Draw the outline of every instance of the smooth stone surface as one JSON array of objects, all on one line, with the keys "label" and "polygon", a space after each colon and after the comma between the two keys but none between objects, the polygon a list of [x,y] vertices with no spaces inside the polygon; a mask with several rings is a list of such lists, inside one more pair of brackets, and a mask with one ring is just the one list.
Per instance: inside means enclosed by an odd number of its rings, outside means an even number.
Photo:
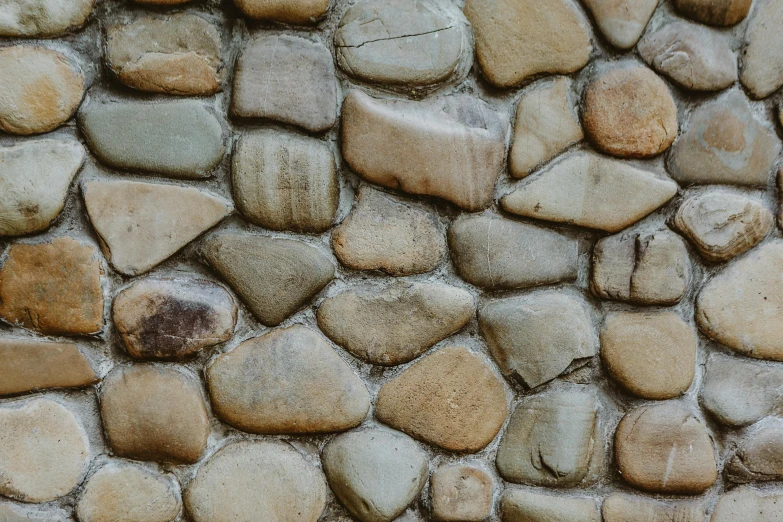
[{"label": "smooth stone surface", "polygon": [[595,19],[597,25],[603,35],[611,44],[620,49],[630,49],[637,44],[658,4],[658,0],[584,0],[584,4],[590,11]]},{"label": "smooth stone surface", "polygon": [[501,207],[506,211],[523,216],[598,229],[610,232],[618,232],[646,216],[667,202],[676,194],[678,187],[671,179],[660,177],[626,163],[590,152],[575,152],[549,167],[543,172],[527,179],[501,199]]},{"label": "smooth stone surface", "polygon": [[51,342],[17,338],[0,338],[0,395],[10,395],[53,388],[67,388],[88,386],[99,381],[97,374],[75,343]]},{"label": "smooth stone surface", "polygon": [[601,522],[599,511],[594,499],[582,497],[571,497],[547,495],[524,490],[508,489],[501,496],[500,511],[503,522]]},{"label": "smooth stone surface", "polygon": [[207,263],[220,273],[250,309],[259,321],[268,326],[275,326],[306,304],[334,278],[335,269],[331,260],[316,248],[301,241],[249,234],[224,232],[209,237],[201,246],[201,253]]},{"label": "smooth stone surface", "polygon": [[472,295],[464,289],[437,283],[415,282],[390,282],[380,287],[368,286],[353,287],[339,294],[326,298],[319,307],[316,315],[319,328],[336,343],[363,360],[373,364],[389,366],[405,363],[417,357],[434,345],[462,328],[474,316],[475,304]]},{"label": "smooth stone surface", "polygon": [[239,56],[236,65],[230,111],[232,116],[244,118],[264,118],[301,127],[311,132],[324,132],[334,125],[337,115],[338,86],[331,54],[323,44],[288,35],[258,37],[250,41]]},{"label": "smooth stone surface", "polygon": [[[757,0],[753,15],[748,24],[745,33],[745,46],[742,52],[740,79],[742,83],[756,99],[767,97],[783,85],[783,35],[778,29],[783,23],[783,4],[774,0]],[[744,0],[743,3],[750,7],[750,0]]]},{"label": "smooth stone surface", "polygon": [[96,0],[73,0],[66,2],[55,0],[16,0],[12,2],[4,2],[0,7],[0,37],[31,37],[35,38],[60,36],[83,26],[93,9]]},{"label": "smooth stone surface", "polygon": [[783,426],[778,422],[774,424],[764,425],[752,433],[744,440],[740,442],[735,454],[725,465],[725,473],[728,480],[737,483],[747,483],[751,482],[780,480],[783,476]]},{"label": "smooth stone surface", "polygon": [[28,234],[42,231],[49,227],[64,208],[69,186],[85,160],[86,153],[82,145],[74,140],[44,139],[46,140],[26,141],[12,146],[0,148],[0,221],[0,236],[12,236]]},{"label": "smooth stone surface", "polygon": [[740,520],[744,522],[777,522],[783,519],[783,491],[778,489],[762,491],[745,486],[731,490],[720,497],[713,511],[710,522],[735,522]]},{"label": "smooth stone surface", "polygon": [[491,475],[481,468],[470,465],[442,465],[433,472],[430,479],[430,486],[432,501],[432,512],[435,520],[447,522],[479,522],[486,519],[491,514],[493,494],[493,479]]},{"label": "smooth stone surface", "polygon": [[447,200],[466,210],[478,210],[491,206],[496,182],[502,170],[505,152],[505,141],[508,130],[508,119],[477,98],[458,95],[424,101],[388,100],[375,99],[355,89],[344,99],[342,113],[342,151],[345,160],[354,171],[369,182],[414,194],[436,196]]},{"label": "smooth stone surface", "polygon": [[740,22],[747,16],[753,0],[674,0],[674,4],[682,14],[697,21],[707,24],[718,26],[729,26]]},{"label": "smooth stone surface", "polygon": [[0,519],[4,522],[72,522],[70,515],[63,509],[48,507],[42,507],[26,504],[19,504],[0,500]]},{"label": "smooth stone surface", "polygon": [[253,19],[279,22],[291,24],[311,25],[326,14],[330,4],[330,0],[234,0],[234,5],[246,16]]},{"label": "smooth stone surface", "polygon": [[207,280],[189,278],[177,279],[146,279],[137,281],[117,294],[112,305],[112,317],[130,355],[137,358],[181,358],[196,354],[203,349],[229,340],[233,335],[237,319],[237,307],[230,293],[220,286]]},{"label": "smooth stone surface", "polygon": [[321,233],[330,228],[339,204],[340,190],[333,153],[326,143],[291,133],[268,130],[244,132],[236,145],[232,160],[232,190],[237,207],[250,222],[271,230],[290,230],[298,232]]},{"label": "smooth stone surface", "polygon": [[704,507],[700,502],[680,501],[668,503],[661,502],[650,498],[634,496],[620,493],[615,493],[604,500],[602,507],[603,522],[704,522],[706,515]]},{"label": "smooth stone surface", "polygon": [[485,358],[462,347],[446,347],[437,350],[413,364],[396,377],[381,386],[375,406],[376,417],[382,422],[407,433],[414,437],[450,451],[463,452],[475,452],[483,448],[493,440],[502,426],[508,413],[504,384],[494,368]]}]

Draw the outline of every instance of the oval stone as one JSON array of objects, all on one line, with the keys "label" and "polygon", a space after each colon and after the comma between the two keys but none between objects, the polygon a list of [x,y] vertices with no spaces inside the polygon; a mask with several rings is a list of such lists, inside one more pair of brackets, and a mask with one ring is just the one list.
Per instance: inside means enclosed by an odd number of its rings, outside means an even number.
[{"label": "oval stone", "polygon": [[772,489],[764,490],[743,486],[732,490],[722,495],[719,499],[713,511],[710,522],[777,522],[783,519],[783,489]]},{"label": "oval stone", "polygon": [[70,0],[65,2],[58,0],[18,0],[11,2],[3,2],[0,6],[0,37],[28,37],[37,38],[59,36],[83,26],[93,9],[96,0]]},{"label": "oval stone", "polygon": [[312,25],[326,14],[330,4],[330,0],[234,0],[234,4],[245,16],[259,20],[267,20],[291,24]]}]

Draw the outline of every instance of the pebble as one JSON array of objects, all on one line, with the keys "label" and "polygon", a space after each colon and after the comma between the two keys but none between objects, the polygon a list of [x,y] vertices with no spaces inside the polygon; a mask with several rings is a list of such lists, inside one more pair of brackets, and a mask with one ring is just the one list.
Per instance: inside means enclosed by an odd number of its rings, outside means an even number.
[{"label": "pebble", "polygon": [[55,0],[17,0],[0,5],[0,37],[25,37],[36,38],[61,36],[67,33],[82,27],[93,10],[95,0],[74,0],[67,2],[62,2]]},{"label": "pebble", "polygon": [[484,357],[459,346],[449,346],[438,350],[416,362],[380,388],[375,407],[376,416],[381,422],[407,433],[418,439],[455,452],[475,452],[487,446],[495,437],[504,423],[508,412],[504,384],[494,368]]},{"label": "pebble", "polygon": [[203,279],[147,279],[139,280],[124,289],[115,297],[112,307],[112,318],[130,355],[136,358],[181,358],[197,354],[203,349],[228,341],[233,335],[237,319],[237,307],[232,296],[221,286]]},{"label": "pebble", "polygon": [[47,507],[25,504],[24,505],[0,500],[0,519],[4,522],[71,522],[72,520],[67,512],[58,508]]},{"label": "pebble", "polygon": [[599,511],[594,499],[583,497],[576,497],[556,496],[537,493],[530,491],[515,489],[506,489],[501,498],[500,510],[503,522],[601,522]]},{"label": "pebble", "polygon": [[475,465],[442,465],[433,472],[430,479],[430,486],[432,501],[432,512],[435,520],[447,522],[480,522],[490,516],[492,508],[493,492],[493,477],[486,471]]},{"label": "pebble", "polygon": [[41,140],[25,141],[15,145],[0,148],[0,232],[0,236],[12,236],[29,234],[43,231],[50,226],[64,208],[69,186],[85,160],[86,153],[82,145],[74,140],[45,139]]},{"label": "pebble", "polygon": [[224,232],[212,236],[202,243],[201,253],[207,263],[223,276],[259,321],[268,326],[275,326],[306,304],[334,278],[335,269],[331,260],[316,248],[302,241],[251,234]]},{"label": "pebble", "polygon": [[783,426],[778,422],[777,424],[765,425],[753,432],[744,440],[740,442],[735,454],[725,465],[725,472],[727,479],[735,483],[747,483],[751,482],[780,480],[783,476]]},{"label": "pebble", "polygon": [[332,231],[332,243],[336,256],[344,266],[356,270],[380,270],[394,276],[403,276],[431,271],[439,265],[446,253],[445,234],[435,215],[430,212],[411,206],[406,203],[367,186],[362,186],[358,194],[358,202],[350,215]]},{"label": "pebble", "polygon": [[0,396],[17,394],[53,388],[68,388],[89,386],[99,381],[95,371],[75,343],[65,342],[53,342],[16,338],[0,338]]},{"label": "pebble", "polygon": [[512,87],[535,75],[543,73],[568,74],[577,71],[587,64],[593,49],[588,19],[568,0],[467,0],[464,7],[464,13],[474,29],[476,41],[476,55],[483,74],[493,86],[505,88]]},{"label": "pebble", "polygon": [[[783,83],[783,36],[778,29],[783,23],[783,4],[775,0],[757,0],[754,12],[746,28],[741,63],[740,80],[755,98],[765,98],[781,87]],[[751,0],[744,0],[740,3],[747,5],[744,10],[746,14],[750,6]],[[724,5],[728,0],[722,0]]]},{"label": "pebble", "polygon": [[210,431],[209,421],[201,387],[194,379],[174,367],[140,364],[125,367],[116,367],[104,378],[100,398],[104,432],[109,445],[116,456],[138,460],[152,460],[180,464],[197,462],[205,448]]},{"label": "pebble", "polygon": [[367,181],[413,194],[435,196],[445,199],[464,209],[473,211],[485,208],[492,204],[495,184],[503,168],[508,121],[506,116],[497,112],[484,102],[466,95],[457,95],[423,101],[383,100],[373,98],[355,89],[344,99],[342,113],[342,150],[345,160],[353,170]]},{"label": "pebble", "polygon": [[0,494],[23,502],[36,503],[47,502],[66,495],[78,486],[87,470],[91,451],[89,442],[83,427],[71,411],[59,403],[49,399],[34,399],[18,404],[4,404],[0,411],[0,462]]},{"label": "pebble", "polygon": [[718,26],[728,26],[736,24],[745,19],[751,7],[752,0],[675,0],[674,3],[678,10],[686,16],[695,20],[706,24]]},{"label": "pebble", "polygon": [[603,522],[704,522],[706,515],[704,507],[700,502],[681,501],[671,502],[662,502],[653,499],[619,493],[615,493],[605,499],[602,508]]},{"label": "pebble", "polygon": [[277,441],[256,441],[247,440],[230,443],[216,452],[201,466],[185,492],[185,502],[188,512],[195,522],[227,522],[272,520],[281,521],[316,522],[325,508],[326,502],[326,486],[323,473],[288,444]]},{"label": "pebble", "polygon": [[467,215],[457,219],[452,223],[448,234],[452,259],[459,275],[469,283],[490,290],[522,288],[573,280],[577,278],[579,241],[548,229],[490,215]]},{"label": "pebble", "polygon": [[15,243],[10,248],[0,274],[0,317],[9,323],[16,324],[47,334],[94,334],[103,328],[104,297],[101,282],[102,269],[99,253],[93,246],[83,244],[71,237],[63,236],[49,242],[33,244]]},{"label": "pebble", "polygon": [[369,363],[385,366],[398,365],[414,359],[434,345],[462,328],[473,318],[475,310],[474,299],[468,291],[455,287],[437,283],[392,281],[380,287],[370,286],[357,286],[325,299],[318,309],[316,315],[319,327],[328,337],[354,355]]},{"label": "pebble", "polygon": [[747,522],[777,522],[783,519],[783,491],[774,489],[764,491],[745,486],[728,491],[720,497],[709,522],[734,522],[738,521]]},{"label": "pebble", "polygon": [[671,180],[637,168],[629,164],[590,152],[581,151],[570,154],[541,173],[526,179],[500,200],[501,207],[511,213],[544,220],[570,224],[612,232],[617,232],[638,221],[669,201],[677,193],[678,185]]},{"label": "pebble", "polygon": [[291,133],[268,130],[246,131],[236,145],[232,161],[232,182],[234,199],[240,211],[252,223],[273,230],[289,230],[297,232],[322,233],[330,228],[338,208],[340,196],[340,184],[336,173],[335,160],[332,152],[326,143]]},{"label": "pebble", "polygon": [[303,25],[312,25],[326,14],[330,4],[330,0],[234,0],[234,5],[246,16],[253,19]]},{"label": "pebble", "polygon": [[611,44],[620,49],[627,50],[635,46],[643,33],[658,4],[658,0],[628,0],[624,1],[610,0],[585,0],[584,3],[595,19],[596,24],[603,35]]},{"label": "pebble", "polygon": [[250,41],[239,56],[236,66],[230,112],[232,116],[243,118],[264,118],[300,127],[311,132],[320,132],[328,130],[335,124],[337,113],[338,86],[331,53],[323,44],[297,37],[284,35],[258,37]]},{"label": "pebble", "polygon": [[323,449],[322,462],[330,486],[341,503],[362,522],[390,522],[403,513],[421,491],[427,479],[428,469],[428,457],[416,442],[404,434],[384,428],[374,428],[354,431],[334,437]]},{"label": "pebble", "polygon": [[718,477],[712,440],[703,423],[676,402],[666,402],[658,404],[638,407],[625,415],[618,425],[615,435],[615,449],[617,468],[624,479],[632,486],[651,493],[691,495],[699,494],[711,487]]}]

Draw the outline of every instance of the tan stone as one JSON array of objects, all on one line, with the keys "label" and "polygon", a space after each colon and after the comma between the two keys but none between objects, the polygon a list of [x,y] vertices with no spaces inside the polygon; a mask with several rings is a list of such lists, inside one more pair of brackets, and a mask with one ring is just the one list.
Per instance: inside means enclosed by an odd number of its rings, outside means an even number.
[{"label": "tan stone", "polygon": [[745,486],[732,490],[722,495],[713,511],[710,522],[777,522],[783,519],[783,491],[777,489],[764,491]]},{"label": "tan stone", "polygon": [[634,496],[620,493],[615,493],[604,500],[602,508],[603,522],[704,522],[706,515],[704,507],[700,502],[679,501],[668,503],[661,502],[650,498]]},{"label": "tan stone", "polygon": [[658,0],[584,0],[585,5],[595,18],[596,24],[606,39],[614,46],[624,50],[630,49],[636,44],[643,33],[658,4]]},{"label": "tan stone", "polygon": [[311,25],[326,14],[330,4],[330,0],[234,0],[235,5],[244,15],[254,19],[265,20],[294,24]]},{"label": "tan stone", "polygon": [[747,439],[741,441],[735,455],[725,464],[725,473],[728,480],[737,483],[747,483],[751,482],[780,480],[783,476],[783,426],[778,422],[774,424],[763,425],[749,435]]},{"label": "tan stone", "polygon": [[4,522],[73,522],[69,513],[62,509],[49,507],[49,506],[44,507],[26,504],[18,504],[0,500],[0,519]]},{"label": "tan stone", "polygon": [[17,0],[13,2],[6,2],[0,5],[0,36],[7,37],[54,37],[59,36],[83,26],[93,9],[96,0],[74,0],[67,2],[63,2],[56,0]]},{"label": "tan stone", "polygon": [[493,493],[493,480],[491,475],[481,468],[470,465],[442,465],[432,473],[430,484],[433,516],[435,520],[457,522],[479,522],[485,520],[491,513]]},{"label": "tan stone", "polygon": [[753,0],[675,0],[674,3],[682,14],[697,21],[707,24],[719,26],[729,26],[740,22],[747,16]]},{"label": "tan stone", "polygon": [[64,388],[88,386],[100,381],[89,362],[74,343],[62,343],[23,339],[0,338],[0,395],[9,395],[52,388]]},{"label": "tan stone", "polygon": [[535,492],[512,489],[507,489],[501,498],[500,510],[503,522],[600,522],[601,520],[598,508],[594,499],[582,497],[570,497],[541,494]]},{"label": "tan stone", "polygon": [[158,5],[163,6],[176,5],[186,3],[192,0],[133,0],[134,2],[145,5]]}]

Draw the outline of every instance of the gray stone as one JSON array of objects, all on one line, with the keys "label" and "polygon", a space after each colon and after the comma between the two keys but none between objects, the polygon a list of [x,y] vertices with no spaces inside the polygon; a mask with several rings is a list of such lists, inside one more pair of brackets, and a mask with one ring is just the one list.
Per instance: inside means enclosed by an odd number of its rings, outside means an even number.
[{"label": "gray stone", "polygon": [[741,441],[734,455],[725,465],[725,473],[728,480],[737,483],[747,483],[751,482],[781,480],[783,476],[783,426],[778,422],[774,424],[768,424],[760,427],[750,434],[745,440]]},{"label": "gray stone", "polygon": [[326,14],[330,4],[330,0],[234,0],[234,3],[243,14],[253,19],[280,22],[289,24],[312,25]]},{"label": "gray stone", "polygon": [[747,522],[778,522],[783,519],[783,491],[776,489],[763,491],[745,486],[731,490],[720,497],[713,511],[710,522],[734,522],[738,521]]},{"label": "gray stone", "polygon": [[686,16],[702,23],[718,26],[730,26],[742,21],[747,16],[753,0],[675,0],[674,3],[679,11]]},{"label": "gray stone", "polygon": [[4,522],[72,522],[70,515],[65,510],[54,507],[43,507],[26,504],[18,504],[0,500],[0,519]]},{"label": "gray stone", "polygon": [[556,496],[515,489],[507,489],[501,498],[500,509],[503,522],[600,522],[601,518],[595,500],[591,498]]},{"label": "gray stone", "polygon": [[83,26],[93,9],[96,0],[74,0],[66,2],[55,0],[16,0],[12,2],[4,2],[0,7],[0,37],[54,37],[59,36]]},{"label": "gray stone", "polygon": [[584,0],[585,5],[595,18],[596,24],[606,39],[614,46],[624,50],[630,49],[635,46],[643,33],[658,4],[658,0]]},{"label": "gray stone", "polygon": [[701,502],[678,501],[665,503],[653,499],[619,493],[615,493],[605,499],[602,508],[603,522],[704,522],[706,515],[704,507]]},{"label": "gray stone", "polygon": [[[783,85],[783,35],[778,29],[783,23],[783,4],[775,0],[757,0],[755,4],[754,11],[745,31],[745,46],[742,52],[740,79],[743,85],[757,98],[767,97]],[[749,8],[751,1],[744,0],[740,3],[746,6],[745,14]],[[726,0],[720,2],[725,4]]]},{"label": "gray stone", "polygon": [[471,465],[442,465],[431,474],[430,485],[432,501],[432,512],[435,520],[446,522],[479,522],[484,520],[491,514],[493,495],[493,477],[480,467]]}]

